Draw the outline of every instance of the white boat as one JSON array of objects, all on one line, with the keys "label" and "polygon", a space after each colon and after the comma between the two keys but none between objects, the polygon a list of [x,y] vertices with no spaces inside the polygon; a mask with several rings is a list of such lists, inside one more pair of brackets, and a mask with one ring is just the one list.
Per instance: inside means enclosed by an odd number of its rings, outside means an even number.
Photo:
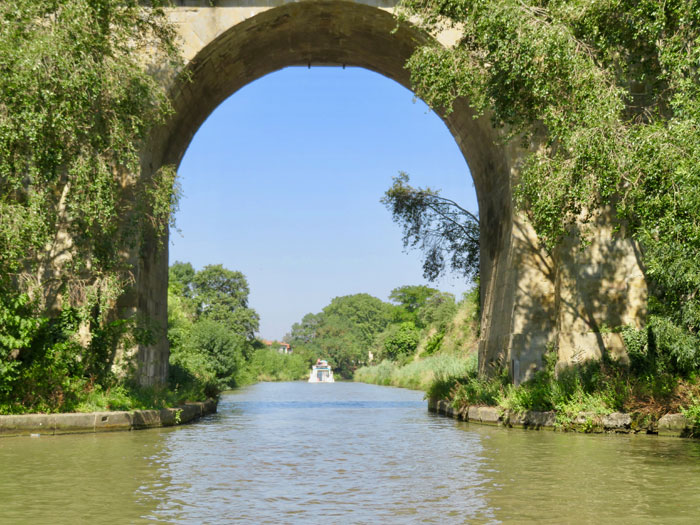
[{"label": "white boat", "polygon": [[330,365],[324,360],[319,359],[312,369],[308,382],[311,383],[333,383],[334,381],[333,373]]}]

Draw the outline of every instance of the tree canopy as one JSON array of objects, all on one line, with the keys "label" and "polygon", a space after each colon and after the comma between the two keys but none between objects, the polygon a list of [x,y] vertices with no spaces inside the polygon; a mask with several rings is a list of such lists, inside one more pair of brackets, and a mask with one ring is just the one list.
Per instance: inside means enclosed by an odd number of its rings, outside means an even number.
[{"label": "tree canopy", "polygon": [[223,388],[235,386],[241,380],[256,345],[255,333],[258,329],[259,315],[248,304],[249,287],[246,278],[241,272],[229,270],[221,265],[209,265],[196,272],[190,263],[175,262],[169,269],[168,310],[168,334],[171,350],[170,362],[172,366],[171,381],[177,385],[189,382],[188,375],[196,378],[195,384],[200,383],[210,396]]},{"label": "tree canopy", "polygon": [[[449,323],[454,320],[457,306],[453,295],[424,285],[407,285],[392,290],[390,297],[396,304],[392,304],[363,293],[334,298],[320,313],[305,315],[300,323],[295,323],[286,339],[296,351],[301,350],[315,358],[327,359],[339,377],[350,378],[356,369],[367,364],[373,359],[401,360],[410,358],[416,352],[421,336],[431,337],[438,333],[443,337]],[[436,341],[433,351],[440,347],[440,341]]]},{"label": "tree canopy", "polygon": [[243,335],[248,339],[252,340],[259,327],[259,317],[257,313],[248,307],[249,286],[245,277],[241,272],[228,270],[221,265],[207,265],[200,271],[196,273],[193,279],[193,289],[192,296],[196,304],[197,311],[201,316],[230,325],[234,331]]},{"label": "tree canopy", "polygon": [[295,323],[290,334],[286,339],[296,348],[304,348],[321,358],[327,359],[339,376],[349,378],[357,367],[367,363],[368,355],[376,336],[384,330],[392,319],[392,305],[368,294],[361,293],[334,298],[319,314],[306,314],[300,323]]},{"label": "tree canopy", "polygon": [[259,327],[259,315],[252,309],[248,307],[249,286],[246,277],[240,272],[227,269],[220,264],[216,265],[208,265],[196,272],[190,263],[183,263],[179,261],[170,266],[169,273],[169,289],[172,296],[187,304],[191,314],[199,318],[206,318],[226,325],[236,333],[243,336],[248,340],[252,340]]},{"label": "tree canopy", "polygon": [[440,294],[439,290],[423,285],[406,285],[394,289],[390,292],[389,299],[402,307],[409,312],[415,312],[424,305],[430,297]]}]

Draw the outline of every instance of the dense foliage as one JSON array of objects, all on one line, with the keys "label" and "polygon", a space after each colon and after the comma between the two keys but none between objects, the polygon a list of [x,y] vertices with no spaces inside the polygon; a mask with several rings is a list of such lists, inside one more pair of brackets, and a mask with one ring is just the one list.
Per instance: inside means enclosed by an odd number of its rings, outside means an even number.
[{"label": "dense foliage", "polygon": [[[424,286],[403,286],[392,291],[390,297],[396,304],[396,320],[375,338],[374,349],[377,353],[377,359],[355,371],[354,380],[377,384],[424,390],[428,390],[436,383],[463,377],[476,370],[479,312],[479,297],[476,288],[457,303],[450,294]],[[416,323],[403,320],[410,309],[415,315]]]},{"label": "dense foliage", "polygon": [[318,314],[307,314],[300,323],[295,323],[286,339],[295,349],[329,361],[337,375],[344,378],[351,378],[357,369],[372,363],[378,363],[384,360],[399,363],[407,363],[421,353],[426,355],[438,352],[444,348],[455,354],[463,353],[467,347],[471,348],[475,333],[473,316],[458,316],[458,305],[452,295],[423,285],[399,287],[391,291],[390,298],[393,304],[365,294],[358,294],[336,298]]},{"label": "dense foliage", "polygon": [[221,265],[209,265],[196,272],[190,263],[175,262],[169,269],[168,312],[168,336],[170,344],[170,387],[182,397],[197,398],[216,396],[220,391],[260,380],[296,380],[308,376],[311,364],[316,358],[297,348],[292,355],[279,354],[279,344],[265,345],[255,337],[259,322],[258,314],[248,306],[249,287],[245,276],[240,272],[228,270]]},{"label": "dense foliage", "polygon": [[350,378],[357,367],[366,362],[375,337],[385,329],[391,320],[391,305],[367,294],[356,294],[348,296],[334,298],[319,314],[307,314],[300,323],[294,323],[290,335],[285,339],[296,349],[304,349],[329,362],[339,377]]},{"label": "dense foliage", "polygon": [[149,180],[139,179],[139,146],[151,127],[163,120],[170,110],[168,99],[141,57],[149,56],[163,64],[176,60],[173,35],[159,0],[144,2],[117,0],[7,0],[0,3],[0,411],[73,409],[85,393],[112,385],[111,365],[118,343],[128,346],[127,335],[148,343],[149,326],[123,322],[114,316],[116,301],[130,281],[130,267],[122,254],[126,247],[138,248],[145,237],[166,230],[176,200],[173,192],[174,170],[164,169]]},{"label": "dense foliage", "polygon": [[587,225],[599,219],[601,210],[614,209],[622,234],[629,235],[639,243],[644,270],[651,289],[648,324],[639,351],[657,355],[664,371],[688,376],[700,366],[700,153],[700,5],[697,0],[598,0],[533,1],[529,0],[448,0],[440,2],[404,0],[403,15],[420,15],[426,30],[436,34],[445,27],[455,27],[462,36],[450,50],[433,44],[419,48],[408,63],[416,93],[433,106],[449,112],[456,98],[466,98],[479,113],[490,115],[495,125],[503,128],[505,140],[517,140],[536,145],[522,168],[517,196],[522,209],[528,214],[544,246],[552,251],[564,235],[577,233],[586,244]]},{"label": "dense foliage", "polygon": [[617,361],[611,360],[604,356],[600,362],[591,362],[555,373],[557,358],[556,352],[548,352],[545,356],[545,367],[530,380],[519,385],[513,385],[506,373],[492,377],[479,377],[476,366],[462,375],[444,376],[432,382],[426,391],[428,396],[437,399],[446,398],[451,400],[454,407],[461,410],[467,406],[482,405],[495,406],[515,412],[534,411],[556,411],[556,425],[562,428],[590,431],[590,426],[603,415],[615,412],[625,412],[631,414],[634,422],[642,426],[657,420],[666,413],[684,413],[689,420],[692,432],[696,433],[700,428],[700,385],[692,381],[682,380],[669,374],[649,375],[640,374]]},{"label": "dense foliage", "polygon": [[220,265],[210,265],[196,272],[190,263],[176,262],[169,269],[169,320],[168,333],[170,345],[171,386],[177,389],[199,387],[209,396],[215,395],[221,390],[235,386],[246,362],[254,352],[254,334],[258,328],[258,314],[248,307],[249,286],[243,273],[229,270]]}]

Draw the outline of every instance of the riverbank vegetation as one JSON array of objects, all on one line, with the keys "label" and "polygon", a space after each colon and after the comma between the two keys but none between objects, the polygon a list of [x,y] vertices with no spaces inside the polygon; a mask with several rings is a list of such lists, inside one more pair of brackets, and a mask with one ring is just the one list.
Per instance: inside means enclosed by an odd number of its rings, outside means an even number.
[{"label": "riverbank vegetation", "polygon": [[[371,377],[373,371],[356,369],[378,361],[377,381],[424,386],[432,370],[431,393],[451,394],[459,402],[494,403],[517,409],[552,407],[565,414],[574,406],[592,410],[683,410],[700,422],[700,224],[700,3],[696,0],[624,0],[537,2],[524,0],[446,1],[403,0],[400,10],[434,34],[449,26],[462,33],[453,47],[420,46],[408,62],[414,92],[433,107],[448,114],[455,99],[469,100],[477,114],[489,114],[505,140],[537,145],[521,167],[515,200],[537,232],[543,248],[554,256],[562,237],[574,235],[584,247],[601,210],[612,210],[618,234],[634,239],[649,288],[648,316],[643,327],[607,326],[623,335],[629,355],[629,365],[607,359],[555,374],[551,362],[530,381],[515,387],[496,369],[491,379],[477,377],[473,368],[450,376],[448,359],[468,359],[476,336],[450,336],[456,318],[463,302],[427,287],[401,287],[385,302],[365,294],[336,298],[320,313],[306,315],[289,334],[296,354],[276,357],[254,339],[258,316],[247,306],[247,284],[243,275],[213,265],[197,273],[183,265],[173,270],[169,335],[173,350],[170,380],[174,397],[202,396],[262,377],[294,377],[316,355],[327,357],[341,377]],[[140,178],[139,148],[150,131],[172,112],[167,96],[140,57],[148,56],[160,64],[178,63],[174,35],[160,1],[8,0],[0,3],[0,412],[57,411],[169,402],[171,393],[136,389],[114,372],[119,356],[128,372],[127,349],[152,344],[159,329],[148,319],[124,316],[117,301],[133,283],[133,269],[123,249],[151,245],[169,227],[178,196],[175,170],[167,167],[147,180]],[[471,277],[478,267],[478,218],[431,189],[413,190],[401,174],[383,201],[404,228],[404,243],[425,251],[425,276],[434,277],[448,266]]]},{"label": "riverbank vegetation", "polygon": [[326,359],[338,377],[379,384],[423,389],[436,377],[451,376],[466,370],[473,358],[478,324],[478,292],[474,291],[458,303],[453,295],[424,285],[398,287],[392,291],[388,303],[365,293],[335,298],[320,312],[307,314],[300,322],[294,324],[287,340],[295,350]]},{"label": "riverbank vegetation", "polygon": [[220,391],[260,381],[296,380],[306,377],[316,357],[300,348],[289,354],[278,352],[280,345],[273,342],[266,344],[256,338],[259,322],[259,315],[248,306],[249,287],[245,276],[239,272],[229,270],[220,265],[209,265],[196,272],[190,263],[177,262],[170,266],[168,296],[168,337],[170,345],[169,387],[173,393],[190,400],[201,400],[207,397],[216,397]]},{"label": "riverbank vegetation", "polygon": [[116,301],[133,282],[132,267],[124,256],[124,248],[140,246],[167,230],[177,198],[174,169],[166,168],[148,180],[136,180],[140,171],[139,146],[153,126],[160,124],[172,110],[165,91],[149,72],[149,65],[139,57],[148,56],[161,64],[176,63],[177,56],[173,33],[160,0],[141,2],[70,0],[6,0],[0,3],[0,413],[35,411],[65,411],[79,408],[88,396],[107,391],[120,384],[111,367],[123,349],[150,343],[154,330],[147,319],[119,317]]},{"label": "riverbank vegetation", "polygon": [[477,356],[475,352],[467,356],[462,356],[445,353],[441,353],[423,358],[415,358],[404,364],[395,361],[385,360],[376,365],[369,365],[359,368],[354,375],[354,380],[360,382],[418,390],[427,391],[438,381],[450,378],[464,377],[476,368]]},{"label": "riverbank vegetation", "polygon": [[[408,307],[413,309],[418,322],[416,332],[415,344],[399,355],[392,351],[390,338],[378,337],[374,347],[378,357],[374,364],[369,363],[355,371],[353,380],[376,384],[423,390],[427,391],[436,381],[443,381],[449,378],[462,377],[476,369],[477,357],[476,348],[478,333],[478,292],[474,290],[457,303],[450,294],[442,293],[425,286],[418,287],[403,287],[392,292],[393,298],[401,300],[405,295],[399,291],[417,289],[425,291],[422,299],[412,301]],[[400,309],[408,308],[405,301],[395,306]],[[441,305],[436,305],[436,297],[440,297]],[[428,294],[431,290],[434,295],[432,300]]]},{"label": "riverbank vegetation", "polygon": [[516,412],[535,411],[555,411],[558,425],[566,426],[578,415],[599,416],[616,412],[635,414],[640,418],[655,421],[667,413],[684,413],[695,427],[700,429],[696,408],[700,399],[700,384],[696,377],[684,378],[670,372],[660,373],[649,368],[644,372],[616,361],[610,361],[604,358],[601,362],[592,362],[555,372],[556,353],[552,351],[545,356],[545,367],[536,373],[533,378],[519,385],[514,385],[506,372],[492,377],[479,377],[476,368],[461,376],[444,377],[432,383],[427,390],[426,397],[437,399],[450,399],[455,408],[460,410],[467,406],[494,406]]},{"label": "riverbank vegetation", "polygon": [[515,191],[518,205],[534,226],[543,248],[554,254],[563,237],[577,235],[583,247],[600,216],[597,210],[612,210],[619,234],[634,239],[649,288],[648,316],[642,329],[622,326],[609,328],[623,333],[630,359],[629,366],[604,360],[554,375],[550,365],[529,383],[514,388],[501,381],[471,376],[455,385],[457,398],[471,398],[518,407],[557,407],[565,413],[572,404],[596,410],[653,410],[685,409],[688,414],[698,414],[697,377],[700,364],[700,196],[700,4],[697,0],[584,2],[580,0],[537,2],[517,0],[475,2],[452,0],[437,3],[421,0],[403,0],[401,13],[422,20],[423,29],[434,34],[453,26],[461,35],[455,46],[447,48],[429,44],[416,49],[408,64],[415,93],[433,107],[449,113],[456,98],[468,100],[478,114],[490,113],[493,123],[504,131],[504,140],[538,144],[524,161]]}]

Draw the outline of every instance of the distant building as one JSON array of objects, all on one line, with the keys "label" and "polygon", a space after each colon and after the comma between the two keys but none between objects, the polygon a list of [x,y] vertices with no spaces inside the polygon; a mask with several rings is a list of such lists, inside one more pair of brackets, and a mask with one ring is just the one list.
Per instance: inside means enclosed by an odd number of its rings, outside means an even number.
[{"label": "distant building", "polygon": [[272,341],[264,339],[260,341],[266,346],[271,349],[276,346],[278,353],[287,355],[293,353],[292,349],[290,344],[283,342]]}]

